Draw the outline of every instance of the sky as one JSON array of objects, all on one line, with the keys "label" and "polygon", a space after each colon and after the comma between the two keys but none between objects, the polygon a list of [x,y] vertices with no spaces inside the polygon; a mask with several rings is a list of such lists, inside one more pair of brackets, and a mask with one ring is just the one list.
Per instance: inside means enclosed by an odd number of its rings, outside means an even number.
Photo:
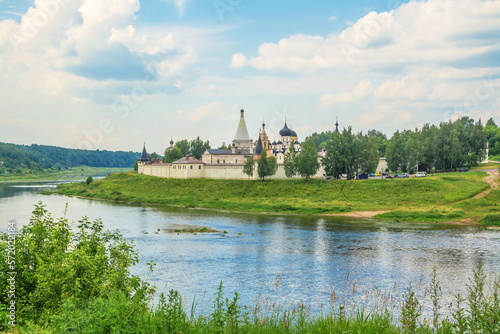
[{"label": "sky", "polygon": [[333,130],[337,118],[341,128],[351,126],[355,132],[377,129],[391,137],[396,130],[413,129],[427,123],[436,124],[466,116],[485,121],[492,116],[500,124],[500,0],[430,0],[424,1],[368,0],[337,1],[187,0],[0,0],[0,142],[53,145],[71,148],[140,151],[145,141],[149,152],[163,153],[170,140],[193,139],[199,136],[215,147],[233,141],[241,108],[245,109],[245,118],[250,136],[256,140],[263,120],[270,139],[277,140],[285,119],[301,140],[312,133]]}]

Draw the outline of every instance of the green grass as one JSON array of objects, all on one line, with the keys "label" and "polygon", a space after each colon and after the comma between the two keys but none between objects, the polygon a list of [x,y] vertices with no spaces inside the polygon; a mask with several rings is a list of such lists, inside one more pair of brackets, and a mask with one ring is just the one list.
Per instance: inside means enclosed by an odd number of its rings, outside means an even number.
[{"label": "green grass", "polygon": [[[495,169],[500,168],[500,164],[496,162],[491,162],[491,161],[487,163],[481,163],[476,167],[472,167],[471,170],[475,171],[480,170]],[[489,160],[493,160],[495,159],[491,159]],[[496,160],[494,161],[498,161],[500,160]],[[498,158],[500,158],[499,156]]]},{"label": "green grass", "polygon": [[488,157],[490,161],[500,161],[500,155],[491,155]]},{"label": "green grass", "polygon": [[446,222],[451,221],[465,217],[465,212],[462,210],[440,210],[435,209],[428,211],[393,211],[377,215],[376,218],[395,221],[416,222]]},{"label": "green grass", "polygon": [[58,180],[62,179],[66,180],[79,179],[84,179],[90,175],[95,176],[105,176],[111,173],[124,172],[128,172],[132,170],[132,168],[116,168],[100,167],[79,166],[57,171],[49,171],[37,172],[26,169],[20,174],[0,175],[0,181],[20,181],[43,180]]},{"label": "green grass", "polygon": [[481,224],[491,226],[500,226],[500,213],[496,213],[498,214],[489,214],[483,217],[480,221]]},{"label": "green grass", "polygon": [[[335,214],[356,211],[394,211],[378,217],[391,220],[444,222],[452,220],[471,218],[478,220],[489,212],[488,205],[485,212],[480,206],[483,201],[491,201],[490,206],[496,206],[496,200],[488,197],[474,204],[472,198],[490,187],[484,180],[486,172],[478,172],[438,174],[424,178],[355,180],[350,181],[342,180],[327,181],[323,180],[271,180],[267,181],[253,180],[172,179],[160,178],[130,173],[117,173],[90,184],[80,183],[60,185],[56,191],[61,194],[80,196],[99,199],[130,202],[173,205],[234,211],[291,214]],[[492,198],[499,195],[494,191]]]}]

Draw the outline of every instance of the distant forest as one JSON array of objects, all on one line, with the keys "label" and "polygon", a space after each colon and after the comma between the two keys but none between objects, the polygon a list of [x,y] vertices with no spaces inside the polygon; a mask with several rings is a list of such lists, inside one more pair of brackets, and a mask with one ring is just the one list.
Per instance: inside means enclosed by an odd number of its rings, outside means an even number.
[{"label": "distant forest", "polygon": [[53,146],[39,145],[35,144],[29,145],[22,145],[6,143],[0,143],[0,175],[4,172],[11,173],[15,170],[29,169],[33,171],[60,170],[83,165],[93,167],[103,167],[132,168],[136,160],[140,158],[140,152],[134,152],[98,150],[92,151],[93,150],[72,149]]}]

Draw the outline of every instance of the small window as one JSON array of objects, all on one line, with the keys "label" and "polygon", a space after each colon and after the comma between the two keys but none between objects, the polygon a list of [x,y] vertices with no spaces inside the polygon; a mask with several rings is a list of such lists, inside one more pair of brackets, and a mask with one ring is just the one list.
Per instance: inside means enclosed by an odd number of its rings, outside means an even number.
[{"label": "small window", "polygon": [[236,159],[235,163],[237,164],[238,163],[238,159]]},{"label": "small window", "polygon": [[190,169],[193,169],[193,166],[191,164]]},{"label": "small window", "polygon": [[220,159],[217,159],[217,163],[219,164],[220,163]]},{"label": "small window", "polygon": [[199,167],[200,171],[201,169],[201,164]]},{"label": "small window", "polygon": [[226,163],[225,159],[224,158],[223,163]]}]

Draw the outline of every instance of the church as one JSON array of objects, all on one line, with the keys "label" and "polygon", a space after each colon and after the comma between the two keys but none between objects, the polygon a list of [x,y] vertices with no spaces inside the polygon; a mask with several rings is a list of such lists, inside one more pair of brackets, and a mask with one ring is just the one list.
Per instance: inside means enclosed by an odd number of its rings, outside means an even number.
[{"label": "church", "polygon": [[[286,120],[283,127],[279,132],[279,141],[270,142],[264,122],[259,132],[257,144],[250,138],[245,120],[244,110],[242,108],[240,115],[235,135],[230,149],[207,149],[203,154],[201,160],[187,156],[171,163],[163,163],[158,161],[150,162],[148,158],[145,145],[138,166],[138,173],[153,176],[171,178],[201,178],[224,179],[258,179],[256,168],[252,177],[250,177],[242,172],[245,161],[250,157],[254,157],[256,161],[264,150],[268,156],[275,156],[278,164],[278,169],[276,174],[271,178],[286,178],[284,170],[284,157],[287,150],[293,145],[296,151],[300,153],[301,149],[297,133],[288,127]],[[321,167],[314,177],[324,177],[324,171]],[[171,139],[169,149],[173,148],[174,143]],[[322,152],[318,152],[318,159],[320,160],[322,156]]]}]

